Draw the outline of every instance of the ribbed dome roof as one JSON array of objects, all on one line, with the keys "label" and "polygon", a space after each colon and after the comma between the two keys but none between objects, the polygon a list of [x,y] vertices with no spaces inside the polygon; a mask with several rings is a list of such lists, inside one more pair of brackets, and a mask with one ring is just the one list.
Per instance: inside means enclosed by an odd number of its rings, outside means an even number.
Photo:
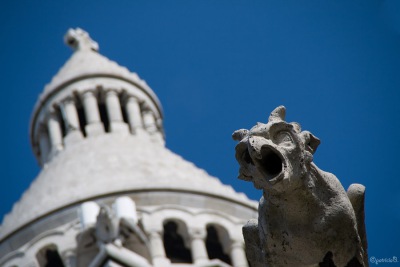
[{"label": "ribbed dome roof", "polygon": [[5,217],[0,232],[0,239],[29,222],[63,207],[92,198],[117,193],[150,190],[185,191],[201,194],[211,195],[215,197],[228,199],[252,207],[256,207],[255,202],[249,200],[244,194],[235,192],[230,186],[224,185],[216,178],[209,175],[203,170],[170,151],[161,145],[153,142],[145,137],[137,137],[109,134],[96,137],[66,149],[51,161],[42,171],[24,194],[19,202],[14,205],[12,212]]}]

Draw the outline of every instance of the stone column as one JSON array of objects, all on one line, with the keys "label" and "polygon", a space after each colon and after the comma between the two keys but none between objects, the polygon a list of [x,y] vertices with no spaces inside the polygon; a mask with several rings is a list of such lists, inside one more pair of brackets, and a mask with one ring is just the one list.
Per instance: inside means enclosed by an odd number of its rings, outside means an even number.
[{"label": "stone column", "polygon": [[105,100],[108,117],[110,122],[110,132],[124,132],[128,133],[129,132],[128,127],[123,121],[123,119],[121,107],[117,91],[113,90],[108,90],[106,91]]},{"label": "stone column", "polygon": [[79,119],[75,103],[73,99],[74,98],[69,97],[62,102],[61,108],[67,132],[67,134],[64,140],[65,141],[65,145],[68,145],[82,139],[82,133],[80,129]]},{"label": "stone column", "polygon": [[206,232],[205,229],[191,229],[190,232],[191,243],[191,247],[192,257],[195,264],[201,265],[209,261],[207,250],[205,245],[204,240],[206,236]]},{"label": "stone column", "polygon": [[155,133],[157,130],[157,128],[154,116],[152,112],[148,110],[143,112],[143,116],[144,126],[147,132],[151,133]]},{"label": "stone column", "polygon": [[59,151],[63,149],[63,138],[60,124],[59,120],[55,114],[51,114],[47,122],[48,131],[50,139],[51,149],[51,154],[53,155],[57,153]]},{"label": "stone column", "polygon": [[46,128],[42,126],[42,127],[39,131],[39,146],[40,150],[41,164],[44,165],[47,161],[49,157],[50,147],[48,134]]},{"label": "stone column", "polygon": [[233,267],[248,267],[247,259],[245,253],[244,249],[244,245],[242,241],[233,241],[231,246],[230,255],[232,261]]},{"label": "stone column", "polygon": [[143,120],[141,114],[140,106],[139,102],[137,98],[132,96],[127,96],[126,99],[126,108],[129,126],[130,126],[132,134],[141,134],[143,130]]},{"label": "stone column", "polygon": [[82,95],[82,100],[86,118],[87,124],[85,127],[86,132],[88,136],[95,136],[104,133],[104,126],[101,121],[98,105],[98,104],[95,93],[93,90],[86,90]]},{"label": "stone column", "polygon": [[170,261],[166,257],[165,251],[162,238],[160,231],[154,230],[152,230],[149,237],[152,262],[155,267],[163,267],[168,266],[170,265]]},{"label": "stone column", "polygon": [[153,112],[149,110],[143,112],[143,117],[144,127],[147,132],[151,135],[151,139],[156,142],[159,143],[164,144],[164,139],[162,135],[157,126],[157,124]]},{"label": "stone column", "polygon": [[78,131],[80,130],[79,119],[75,103],[73,99],[71,98],[67,98],[67,99],[63,101],[63,105],[62,105],[66,128],[67,128],[67,134],[74,131]]}]

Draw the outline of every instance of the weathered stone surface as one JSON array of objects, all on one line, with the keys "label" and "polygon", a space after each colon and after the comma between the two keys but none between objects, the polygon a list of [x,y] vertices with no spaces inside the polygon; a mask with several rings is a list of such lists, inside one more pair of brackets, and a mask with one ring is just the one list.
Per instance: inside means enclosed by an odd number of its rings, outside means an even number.
[{"label": "weathered stone surface", "polygon": [[346,193],[338,179],[333,174],[320,170],[313,162],[313,155],[321,141],[308,131],[302,131],[298,123],[285,123],[285,107],[280,106],[271,113],[268,124],[259,123],[250,130],[239,130],[234,132],[233,138],[240,142],[236,147],[236,158],[240,166],[239,175],[240,179],[253,182],[255,187],[263,190],[263,196],[260,201],[258,222],[253,220],[248,222],[243,229],[246,246],[247,257],[253,267],[274,266],[368,266],[366,250],[367,246],[364,219],[364,197],[365,187],[358,184],[352,184]]}]

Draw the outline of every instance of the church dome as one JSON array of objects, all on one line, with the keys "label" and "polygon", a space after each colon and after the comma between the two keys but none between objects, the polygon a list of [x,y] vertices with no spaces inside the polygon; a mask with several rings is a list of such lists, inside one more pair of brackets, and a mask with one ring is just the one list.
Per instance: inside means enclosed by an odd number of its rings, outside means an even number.
[{"label": "church dome", "polygon": [[244,206],[255,207],[256,205],[243,194],[235,192],[230,186],[224,185],[216,178],[209,175],[203,170],[198,168],[192,163],[185,160],[158,143],[152,142],[148,136],[133,138],[129,135],[120,135],[118,139],[112,134],[98,136],[66,148],[63,152],[56,156],[51,161],[41,172],[22,197],[20,201],[15,204],[12,212],[5,217],[1,230],[1,237],[26,224],[61,208],[98,197],[113,194],[132,192],[157,191],[188,192],[205,195],[211,195],[215,197],[237,202]]},{"label": "church dome", "polygon": [[[256,217],[256,203],[204,171],[167,149],[164,144],[164,132],[162,124],[162,109],[157,97],[148,85],[135,74],[98,53],[98,46],[82,29],[68,30],[64,41],[76,51],[45,88],[34,108],[30,130],[32,146],[36,157],[42,168],[41,172],[3,220],[0,230],[0,265],[6,261],[12,266],[26,263],[30,255],[36,255],[32,262],[39,262],[39,266],[49,266],[49,254],[61,251],[59,258],[72,266],[104,266],[103,261],[125,263],[117,266],[173,266],[174,262],[192,262],[198,266],[206,263],[210,266],[229,266],[246,267],[247,263],[244,254],[241,227],[247,219]],[[215,243],[217,229],[225,246],[219,248],[219,256],[207,255],[203,239],[210,235],[211,248]],[[177,241],[173,237],[186,232],[186,237]],[[170,249],[169,245],[175,246],[177,242],[181,244],[180,249]],[[120,224],[111,223],[117,216]],[[92,236],[96,236],[97,243],[90,241]],[[117,229],[112,234],[108,229]],[[192,246],[192,255],[187,248]],[[170,236],[167,231],[175,231]]]}]

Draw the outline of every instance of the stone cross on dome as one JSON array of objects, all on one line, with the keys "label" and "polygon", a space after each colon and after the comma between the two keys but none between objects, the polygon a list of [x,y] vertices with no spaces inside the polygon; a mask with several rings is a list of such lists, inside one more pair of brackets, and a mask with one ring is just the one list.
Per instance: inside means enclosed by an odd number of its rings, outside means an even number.
[{"label": "stone cross on dome", "polygon": [[91,39],[88,33],[80,28],[75,28],[77,29],[69,29],[65,35],[64,38],[64,42],[74,50],[76,51],[79,50],[88,50],[99,51],[99,47],[98,43]]}]

